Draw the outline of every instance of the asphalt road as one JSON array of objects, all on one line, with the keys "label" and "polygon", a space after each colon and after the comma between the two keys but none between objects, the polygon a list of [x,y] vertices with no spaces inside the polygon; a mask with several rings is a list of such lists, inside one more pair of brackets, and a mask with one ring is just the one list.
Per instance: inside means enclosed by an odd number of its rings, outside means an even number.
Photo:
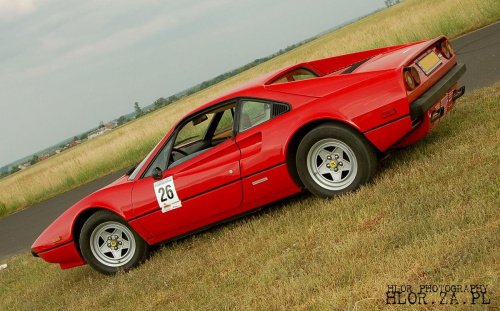
[{"label": "asphalt road", "polygon": [[[124,174],[125,170],[110,175],[81,187],[4,218],[0,219],[0,262],[13,255],[27,251],[42,231],[69,207],[83,198],[110,183]],[[467,71],[460,81],[460,86],[465,85],[467,93],[477,88],[488,86],[500,81],[500,22],[453,40],[452,43],[457,54],[458,62],[467,64]]]}]

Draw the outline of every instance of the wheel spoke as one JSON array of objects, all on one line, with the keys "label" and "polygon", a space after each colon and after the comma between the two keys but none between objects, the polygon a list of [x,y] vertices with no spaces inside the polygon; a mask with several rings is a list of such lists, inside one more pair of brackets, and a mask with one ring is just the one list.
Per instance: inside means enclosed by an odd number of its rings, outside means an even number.
[{"label": "wheel spoke", "polygon": [[123,235],[123,231],[117,228],[113,231],[113,235],[119,236],[118,237],[119,240],[122,239]]},{"label": "wheel spoke", "polygon": [[121,248],[126,249],[128,249],[130,246],[130,242],[126,240],[122,239],[124,240],[121,240],[122,243]]},{"label": "wheel spoke", "polygon": [[108,236],[109,238],[112,234],[106,231],[102,231],[100,234],[100,236],[105,242],[105,244],[108,239]]},{"label": "wheel spoke", "polygon": [[351,163],[345,160],[340,161],[343,163],[343,166],[341,167],[342,171],[350,171],[351,169]]},{"label": "wheel spoke", "polygon": [[333,179],[333,181],[337,182],[341,181],[341,171],[337,171],[339,172],[330,172]]},{"label": "wheel spoke", "polygon": [[119,250],[111,250],[111,252],[113,256],[114,259],[121,259],[122,255],[121,254],[121,249],[117,249]]},{"label": "wheel spoke", "polygon": [[332,154],[328,151],[324,149],[323,149],[318,152],[318,156],[321,158],[323,163],[328,159],[326,158]]},{"label": "wheel spoke", "polygon": [[317,168],[318,170],[318,171],[321,175],[328,174],[330,171],[330,169],[326,167],[327,166],[323,163]]},{"label": "wheel spoke", "polygon": [[104,254],[110,251],[109,247],[108,247],[106,242],[105,242],[99,247],[99,251],[103,254]]}]

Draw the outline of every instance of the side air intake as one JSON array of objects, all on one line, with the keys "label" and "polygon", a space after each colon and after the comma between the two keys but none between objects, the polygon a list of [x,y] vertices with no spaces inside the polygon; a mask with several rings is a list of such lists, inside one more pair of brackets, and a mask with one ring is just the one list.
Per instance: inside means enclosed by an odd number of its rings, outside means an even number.
[{"label": "side air intake", "polygon": [[273,103],[272,108],[272,116],[273,118],[283,114],[289,111],[290,110],[288,105],[282,104]]}]

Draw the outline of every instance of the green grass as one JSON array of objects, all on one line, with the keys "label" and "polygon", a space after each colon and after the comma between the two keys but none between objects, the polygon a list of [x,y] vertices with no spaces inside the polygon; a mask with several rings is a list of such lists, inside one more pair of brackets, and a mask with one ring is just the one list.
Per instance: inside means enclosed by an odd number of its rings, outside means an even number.
[{"label": "green grass", "polygon": [[[470,294],[458,294],[461,305],[453,306],[451,310],[493,310],[500,307],[500,169],[498,162],[500,146],[500,83],[465,95],[445,119],[423,140],[412,146],[393,153],[389,159],[381,163],[375,179],[357,192],[329,200],[303,195],[274,204],[257,214],[166,246],[160,250],[138,269],[112,277],[102,276],[86,266],[65,270],[24,253],[7,260],[10,268],[0,271],[0,310],[87,310],[91,309],[160,310],[354,310],[414,310],[408,304],[393,308],[384,303],[388,284],[407,284],[415,287],[426,284],[488,285],[487,295],[491,302],[490,306],[470,305]],[[439,301],[441,296],[437,293],[428,295],[427,301]],[[449,310],[446,306],[434,305],[426,310]]]},{"label": "green grass", "polygon": [[0,180],[0,217],[40,202],[109,174],[138,163],[158,141],[185,113],[233,87],[254,77],[299,62],[323,58],[367,49],[433,38],[443,34],[453,38],[500,20],[500,6],[497,0],[405,0],[404,2],[379,12],[311,42],[202,91],[101,136],[10,176]]}]

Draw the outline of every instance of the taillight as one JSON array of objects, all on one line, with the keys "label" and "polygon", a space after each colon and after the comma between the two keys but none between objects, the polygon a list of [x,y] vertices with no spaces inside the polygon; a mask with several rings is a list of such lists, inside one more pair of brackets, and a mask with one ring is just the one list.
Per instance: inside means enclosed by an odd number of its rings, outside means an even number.
[{"label": "taillight", "polygon": [[446,41],[446,45],[448,49],[451,54],[454,54],[454,50],[452,44],[448,41]]},{"label": "taillight", "polygon": [[410,72],[417,86],[419,85],[421,81],[420,78],[418,70],[414,67],[410,67]]},{"label": "taillight", "polygon": [[419,74],[416,68],[412,66],[413,67],[408,67],[404,68],[403,72],[403,76],[405,81],[405,84],[408,90],[414,90],[420,83],[421,82]]},{"label": "taillight", "polygon": [[447,59],[451,58],[453,51],[453,50],[449,41],[445,40],[439,44],[439,47],[438,47],[441,52]]}]

